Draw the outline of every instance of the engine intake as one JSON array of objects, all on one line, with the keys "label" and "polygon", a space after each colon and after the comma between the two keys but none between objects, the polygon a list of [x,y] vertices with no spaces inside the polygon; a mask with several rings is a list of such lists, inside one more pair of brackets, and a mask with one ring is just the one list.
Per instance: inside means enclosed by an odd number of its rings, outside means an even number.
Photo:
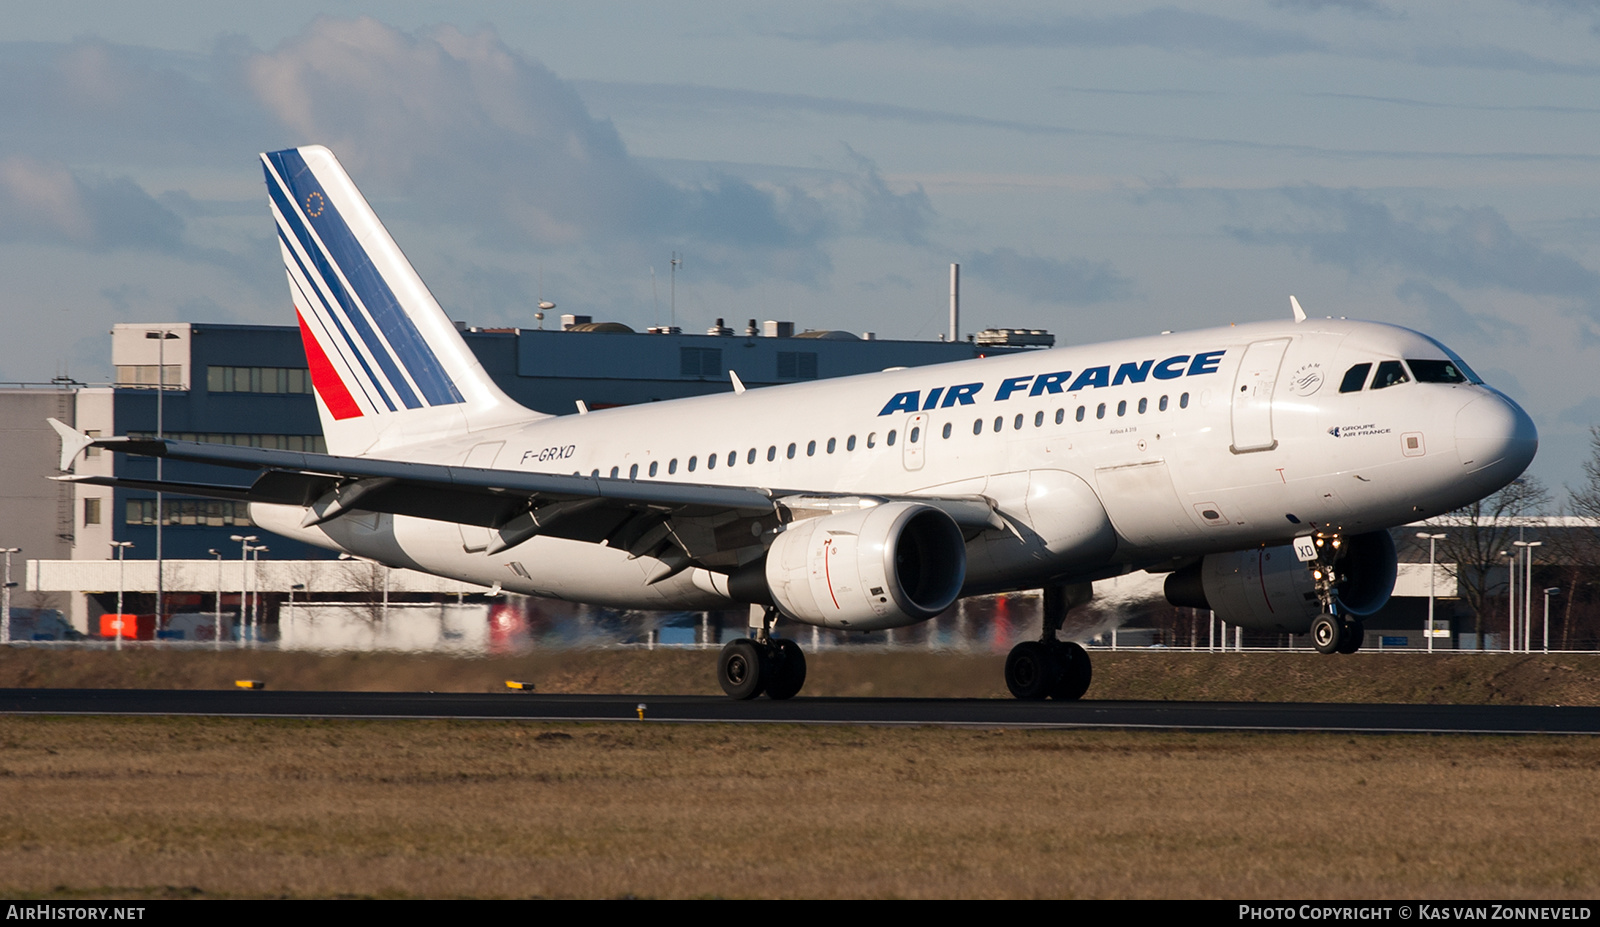
[{"label": "engine intake", "polygon": [[[1200,562],[1168,575],[1165,585],[1166,598],[1175,606],[1212,609],[1228,623],[1256,629],[1304,633],[1321,610],[1308,565],[1298,560],[1291,546],[1287,545],[1205,556]],[[1342,538],[1334,564],[1336,601],[1341,612],[1358,616],[1371,615],[1388,602],[1397,575],[1397,554],[1392,538],[1385,530]]]},{"label": "engine intake", "polygon": [[776,538],[766,557],[765,576],[773,599],[784,614],[806,623],[835,628],[874,630],[910,625],[938,615],[957,599],[966,573],[965,543],[959,528],[945,512],[921,503],[896,502],[796,521]]}]

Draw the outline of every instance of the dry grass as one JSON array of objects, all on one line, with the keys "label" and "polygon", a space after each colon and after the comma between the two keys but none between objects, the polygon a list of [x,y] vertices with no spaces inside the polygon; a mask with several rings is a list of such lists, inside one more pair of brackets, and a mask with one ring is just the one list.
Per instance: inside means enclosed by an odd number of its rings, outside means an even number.
[{"label": "dry grass", "polygon": [[[303,690],[480,692],[503,688],[504,679],[527,679],[549,693],[720,694],[714,679],[716,651],[546,651],[526,655],[475,659],[403,654],[319,654],[237,651],[210,652],[144,649],[121,652],[34,648],[0,648],[0,687],[229,688],[237,678],[261,679],[274,689]],[[1332,658],[1312,653],[1209,654],[1169,651],[1134,653],[1095,652],[1092,699],[1600,705],[1600,653],[1536,655],[1476,654],[1360,654]],[[808,654],[809,676],[803,695],[1007,698],[1002,679],[1004,656],[914,652],[825,651]]]},{"label": "dry grass", "polygon": [[1582,898],[1600,891],[1600,819],[1591,811],[1600,780],[1600,738],[1376,737],[657,725],[0,718],[0,893],[19,896],[702,897],[1165,897]]}]

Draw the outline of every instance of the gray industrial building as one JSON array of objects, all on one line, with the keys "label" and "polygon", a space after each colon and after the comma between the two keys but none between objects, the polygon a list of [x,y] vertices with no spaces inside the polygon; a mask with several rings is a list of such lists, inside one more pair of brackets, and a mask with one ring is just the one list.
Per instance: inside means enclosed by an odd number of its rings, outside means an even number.
[{"label": "gray industrial building", "polygon": [[[129,561],[158,558],[157,518],[162,520],[159,557],[171,561],[206,561],[217,551],[240,548],[230,537],[253,529],[244,503],[166,495],[159,506],[151,492],[56,483],[60,442],[44,420],[52,416],[91,434],[165,435],[186,440],[299,450],[325,450],[298,329],[292,326],[186,323],[117,324],[110,335],[115,382],[98,386],[67,381],[0,388],[0,448],[9,478],[0,493],[0,547],[16,547],[28,561],[106,561],[115,542],[132,544],[122,551]],[[580,401],[592,409],[730,391],[730,371],[751,388],[966,359],[1050,344],[1047,333],[994,330],[964,342],[896,341],[833,331],[795,331],[792,322],[750,322],[737,333],[719,320],[707,334],[636,333],[622,325],[566,315],[559,330],[460,328],[464,338],[494,380],[516,401],[544,413],[574,414]],[[58,592],[22,594],[14,606],[61,608],[85,631],[94,613],[112,609],[103,590],[93,603]],[[157,461],[91,452],[77,464],[77,472],[154,478]],[[167,479],[238,483],[239,471],[163,461]],[[327,560],[331,552],[274,536],[269,541],[273,560]],[[154,601],[137,596],[126,610],[154,612]],[[196,606],[179,592],[166,611]]]}]

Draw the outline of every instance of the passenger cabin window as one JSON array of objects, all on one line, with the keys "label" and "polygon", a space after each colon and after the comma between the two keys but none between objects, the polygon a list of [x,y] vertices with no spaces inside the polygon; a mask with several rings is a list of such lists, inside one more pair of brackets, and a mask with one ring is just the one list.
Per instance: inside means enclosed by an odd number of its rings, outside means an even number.
[{"label": "passenger cabin window", "polygon": [[1370,388],[1376,390],[1403,383],[1408,382],[1409,378],[1402,363],[1396,360],[1380,362]]},{"label": "passenger cabin window", "polygon": [[892,447],[895,443],[897,434],[896,430],[891,430],[886,437],[886,444]]},{"label": "passenger cabin window", "polygon": [[1363,387],[1372,366],[1369,362],[1352,366],[1345,374],[1340,387],[1340,393],[1359,392]]},{"label": "passenger cabin window", "polygon": [[1470,382],[1467,374],[1454,362],[1447,360],[1429,360],[1407,359],[1406,362],[1418,382],[1427,383],[1459,383]]}]

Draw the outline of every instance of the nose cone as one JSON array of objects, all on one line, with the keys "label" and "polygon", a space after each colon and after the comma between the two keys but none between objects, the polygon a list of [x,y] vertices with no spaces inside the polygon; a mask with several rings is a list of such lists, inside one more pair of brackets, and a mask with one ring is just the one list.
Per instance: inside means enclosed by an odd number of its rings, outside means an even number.
[{"label": "nose cone", "polygon": [[1496,392],[1489,392],[1475,399],[1459,410],[1455,425],[1456,445],[1464,471],[1474,482],[1489,492],[1495,491],[1520,475],[1533,460],[1538,444],[1536,428],[1530,417],[1515,402]]}]

